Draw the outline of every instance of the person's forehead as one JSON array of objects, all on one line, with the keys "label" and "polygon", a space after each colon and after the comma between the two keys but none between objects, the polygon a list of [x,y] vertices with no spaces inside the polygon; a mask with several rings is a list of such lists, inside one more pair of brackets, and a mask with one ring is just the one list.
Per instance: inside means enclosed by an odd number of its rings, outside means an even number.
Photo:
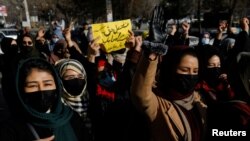
[{"label": "person's forehead", "polygon": [[198,64],[198,58],[194,56],[187,54],[183,56],[180,61],[179,65],[184,64],[190,63],[191,62],[197,64]]},{"label": "person's forehead", "polygon": [[26,78],[26,82],[28,80],[29,81],[33,80],[48,79],[54,79],[53,75],[49,72],[44,70],[41,70],[36,68],[32,68],[30,73]]},{"label": "person's forehead", "polygon": [[204,36],[209,36],[211,34],[207,33],[204,33]]},{"label": "person's forehead", "polygon": [[23,36],[23,40],[28,40],[32,41],[30,37],[25,36],[24,38]]}]

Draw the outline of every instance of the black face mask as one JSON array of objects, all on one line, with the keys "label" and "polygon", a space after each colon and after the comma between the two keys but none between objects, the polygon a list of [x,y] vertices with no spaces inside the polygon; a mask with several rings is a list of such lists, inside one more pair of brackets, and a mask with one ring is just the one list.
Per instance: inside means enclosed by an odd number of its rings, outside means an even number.
[{"label": "black face mask", "polygon": [[54,105],[57,99],[57,97],[56,90],[46,90],[42,91],[39,91],[27,93],[26,92],[23,96],[24,102],[32,108],[39,112],[44,113],[50,108]]},{"label": "black face mask", "polygon": [[61,81],[63,82],[63,85],[66,90],[69,94],[73,96],[77,96],[80,95],[86,83],[85,79],[80,79],[77,78],[69,80],[65,80]]},{"label": "black face mask", "polygon": [[192,75],[180,74],[176,74],[176,76],[174,80],[173,81],[173,88],[178,92],[181,94],[185,94],[193,92],[197,83],[198,83],[198,75]]},{"label": "black face mask", "polygon": [[214,68],[207,68],[207,70],[205,80],[208,84],[208,85],[213,87],[217,86],[217,85],[219,81],[219,77],[221,74],[221,68],[217,67],[212,67]]},{"label": "black face mask", "polygon": [[18,46],[16,45],[11,45],[8,53],[11,54],[17,54],[18,52]]},{"label": "black face mask", "polygon": [[29,53],[33,51],[33,46],[23,46],[22,51],[25,53]]}]

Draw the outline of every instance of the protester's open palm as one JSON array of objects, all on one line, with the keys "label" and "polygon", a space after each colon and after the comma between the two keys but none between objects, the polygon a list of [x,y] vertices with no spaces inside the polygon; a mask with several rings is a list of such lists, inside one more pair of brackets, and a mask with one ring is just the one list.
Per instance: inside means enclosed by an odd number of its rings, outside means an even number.
[{"label": "protester's open palm", "polygon": [[156,6],[153,12],[152,17],[150,23],[149,35],[149,39],[151,42],[155,42],[160,43],[164,41],[166,36],[165,27],[166,29],[166,24],[165,11],[163,6]]}]

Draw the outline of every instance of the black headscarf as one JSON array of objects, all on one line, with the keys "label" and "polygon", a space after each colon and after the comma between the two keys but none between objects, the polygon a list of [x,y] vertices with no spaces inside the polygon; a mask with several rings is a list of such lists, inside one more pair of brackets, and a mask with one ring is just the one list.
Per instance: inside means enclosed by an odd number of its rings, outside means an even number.
[{"label": "black headscarf", "polygon": [[229,71],[228,78],[232,88],[233,88],[236,94],[236,98],[247,102],[249,103],[250,101],[250,84],[249,79],[250,81],[250,52],[242,52],[238,54],[238,55],[235,63]]},{"label": "black headscarf", "polygon": [[[222,63],[221,55],[219,51],[216,47],[209,45],[205,45],[203,46],[199,46],[199,49],[200,47],[198,54],[197,52],[199,59],[199,74],[201,79],[203,79],[207,76],[206,73],[208,62],[208,61],[211,57],[215,55],[219,57],[221,61],[221,63]],[[222,65],[224,64],[222,64],[220,64]]]},{"label": "black headscarf", "polygon": [[1,42],[1,48],[5,56],[5,57],[12,58],[18,54],[18,45],[11,45],[12,41],[14,40],[13,38],[5,37],[4,37]]},{"label": "black headscarf", "polygon": [[[35,46],[35,42],[32,36],[28,34],[26,34],[22,36],[20,46],[20,59],[27,59],[31,57],[42,57],[41,53],[37,50]],[[25,37],[27,37],[31,39],[33,44],[33,45],[30,50],[29,49],[28,51],[26,46],[23,46],[22,42]]]},{"label": "black headscarf", "polygon": [[170,48],[169,48],[168,52],[163,58],[161,63],[159,67],[160,67],[159,79],[159,83],[158,83],[161,90],[162,91],[165,93],[169,93],[169,90],[173,89],[173,83],[175,79],[176,73],[177,68],[183,56],[189,54],[189,55],[197,57],[196,53],[194,49],[187,46],[175,46]]}]

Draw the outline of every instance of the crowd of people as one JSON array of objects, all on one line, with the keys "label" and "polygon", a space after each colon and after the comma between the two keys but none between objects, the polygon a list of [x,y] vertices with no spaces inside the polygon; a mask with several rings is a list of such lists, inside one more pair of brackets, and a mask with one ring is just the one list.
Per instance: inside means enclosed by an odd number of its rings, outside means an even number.
[{"label": "crowd of people", "polygon": [[130,141],[137,140],[152,141],[209,141],[217,139],[221,134],[216,134],[214,130],[223,131],[223,136],[236,136],[229,131],[237,132],[237,136],[242,136],[241,140],[249,140],[250,132],[250,69],[250,54],[249,19],[241,18],[241,32],[237,35],[232,35],[222,38],[222,33],[228,28],[225,23],[219,23],[217,34],[213,42],[209,41],[210,36],[209,32],[204,33],[202,40],[197,46],[189,46],[189,35],[190,23],[182,22],[182,33],[177,32],[175,25],[169,35],[161,42],[156,44],[151,35],[147,38],[136,36],[132,31],[128,31],[130,35],[127,39],[123,49],[110,53],[106,53],[98,42],[99,38],[92,39],[85,22],[81,31],[72,32],[71,25],[64,29],[55,23],[52,34],[48,34],[45,28],[40,28],[35,38],[26,30],[19,35],[17,40],[5,37],[1,43],[1,48],[4,54],[1,61],[2,85],[2,92],[8,107],[1,111],[0,132],[0,140],[7,141],[29,141],[33,140],[40,141]]}]

